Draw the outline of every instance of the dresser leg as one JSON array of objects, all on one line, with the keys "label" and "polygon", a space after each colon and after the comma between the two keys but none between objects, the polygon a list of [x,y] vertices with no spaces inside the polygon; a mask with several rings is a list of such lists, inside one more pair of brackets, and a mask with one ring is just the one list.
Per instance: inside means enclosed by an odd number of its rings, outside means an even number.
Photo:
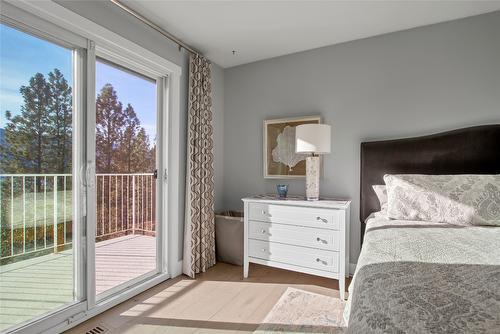
[{"label": "dresser leg", "polygon": [[243,276],[244,278],[248,278],[249,266],[249,262],[245,260],[244,262],[243,269]]},{"label": "dresser leg", "polygon": [[340,298],[341,300],[345,300],[345,278],[343,274],[342,276],[339,280],[339,286]]}]

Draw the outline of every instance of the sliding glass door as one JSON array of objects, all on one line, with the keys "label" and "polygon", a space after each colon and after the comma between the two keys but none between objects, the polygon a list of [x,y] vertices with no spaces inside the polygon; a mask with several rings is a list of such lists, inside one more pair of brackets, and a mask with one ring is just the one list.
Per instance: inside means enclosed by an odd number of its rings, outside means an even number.
[{"label": "sliding glass door", "polygon": [[[106,308],[167,278],[166,243],[167,192],[166,171],[168,164],[167,142],[170,66],[153,54],[146,57],[140,52],[128,52],[136,46],[120,41],[119,35],[106,40],[95,34],[82,36],[38,16],[39,11],[27,12],[10,3],[3,3],[0,17],[0,332],[20,329],[27,332],[44,331],[53,328],[65,329],[70,324]],[[123,43],[128,46],[117,46],[116,41]],[[42,6],[56,6],[48,2]]]},{"label": "sliding glass door", "polygon": [[155,80],[123,66],[98,58],[96,64],[95,158],[96,165],[95,186],[96,215],[95,242],[95,292],[99,300],[157,273],[157,210],[156,199],[157,177],[156,168],[157,108],[157,88]]},{"label": "sliding glass door", "polygon": [[76,190],[79,177],[76,173],[75,158],[77,152],[75,133],[75,114],[80,111],[74,109],[74,66],[77,54],[74,48],[32,35],[2,23],[0,27],[0,157],[0,331],[16,326],[76,302],[80,297],[78,287],[82,278],[75,274],[80,251],[74,244],[78,223],[75,205],[81,198]]}]

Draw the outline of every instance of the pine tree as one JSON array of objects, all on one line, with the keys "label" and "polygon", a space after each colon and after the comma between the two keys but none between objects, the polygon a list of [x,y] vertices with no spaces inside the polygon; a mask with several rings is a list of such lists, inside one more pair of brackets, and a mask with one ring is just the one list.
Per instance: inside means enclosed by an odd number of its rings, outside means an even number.
[{"label": "pine tree", "polygon": [[129,103],[124,111],[124,129],[120,143],[119,149],[120,153],[120,171],[124,173],[130,173],[132,170],[132,168],[134,145],[137,135],[140,129],[140,122],[135,112],[133,107]]},{"label": "pine tree", "polygon": [[118,167],[118,149],[122,134],[122,129],[124,125],[124,117],[122,103],[118,101],[117,94],[112,85],[108,83],[104,85],[97,97],[96,102],[96,164],[98,173],[110,173],[114,171],[114,167]]},{"label": "pine tree", "polygon": [[133,149],[132,154],[132,167],[131,172],[136,173],[150,173],[155,169],[151,165],[151,150],[149,146],[149,138],[145,131],[145,129],[141,127],[134,141]]},{"label": "pine tree", "polygon": [[43,74],[37,72],[30,80],[28,86],[22,86],[19,91],[23,97],[23,103],[20,114],[13,117],[10,111],[6,112],[7,123],[5,129],[5,142],[2,148],[2,163],[7,172],[14,173],[38,173],[37,174],[50,172],[49,168],[47,151],[50,144],[50,124],[48,107],[50,96],[50,90]]},{"label": "pine tree", "polygon": [[154,143],[149,152],[148,159],[148,163],[149,169],[150,171],[154,171],[156,168],[156,144]]},{"label": "pine tree", "polygon": [[52,159],[50,166],[58,173],[69,173],[71,169],[72,154],[72,90],[64,76],[57,68],[48,74],[48,82],[50,94],[49,107],[49,123],[51,128],[50,132],[51,142],[51,154],[48,155]]}]

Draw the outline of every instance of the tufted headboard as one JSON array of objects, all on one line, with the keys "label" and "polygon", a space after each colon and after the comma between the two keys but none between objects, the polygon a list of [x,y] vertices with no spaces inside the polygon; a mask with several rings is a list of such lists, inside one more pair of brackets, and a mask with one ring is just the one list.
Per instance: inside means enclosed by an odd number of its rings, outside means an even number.
[{"label": "tufted headboard", "polygon": [[425,136],[392,140],[365,142],[361,143],[360,198],[361,242],[364,236],[365,226],[364,221],[370,214],[380,209],[377,197],[372,189],[372,185],[383,184],[383,175],[387,173],[394,174],[500,174],[500,124],[493,124],[466,128]]}]

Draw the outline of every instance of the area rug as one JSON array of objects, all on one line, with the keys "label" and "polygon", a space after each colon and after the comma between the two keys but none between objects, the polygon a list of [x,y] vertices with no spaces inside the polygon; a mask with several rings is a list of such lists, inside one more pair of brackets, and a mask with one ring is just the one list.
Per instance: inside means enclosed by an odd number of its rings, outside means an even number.
[{"label": "area rug", "polygon": [[331,297],[293,288],[288,288],[271,310],[264,320],[254,333],[262,334],[271,333],[345,333],[346,329],[343,317],[343,313],[344,303],[338,298]]}]

